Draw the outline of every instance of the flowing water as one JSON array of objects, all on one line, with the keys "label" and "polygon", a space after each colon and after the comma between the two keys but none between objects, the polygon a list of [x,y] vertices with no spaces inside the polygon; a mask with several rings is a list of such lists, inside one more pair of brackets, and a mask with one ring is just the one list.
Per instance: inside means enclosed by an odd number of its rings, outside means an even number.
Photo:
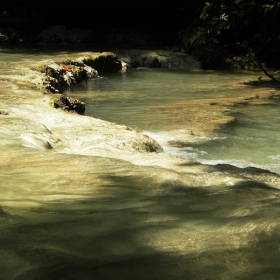
[{"label": "flowing water", "polygon": [[[234,124],[223,129],[217,135],[206,137],[204,144],[187,144],[179,148],[170,147],[165,143],[176,139],[176,129],[184,128],[187,124],[171,118],[172,110],[167,114],[159,114],[154,110],[155,106],[181,101],[243,96],[254,93],[254,89],[250,86],[241,89],[230,87],[230,84],[256,78],[259,73],[253,72],[218,72],[151,69],[139,69],[120,74],[106,75],[103,79],[91,80],[88,85],[79,86],[68,91],[69,95],[80,99],[86,103],[86,114],[92,116],[110,121],[127,125],[152,137],[162,144],[165,151],[189,159],[208,164],[226,163],[241,167],[253,166],[272,171],[280,174],[280,155],[279,151],[280,139],[280,125],[279,102],[269,105],[249,106],[245,105],[235,108],[233,115],[238,120]],[[267,88],[263,91],[274,91]]]},{"label": "flowing water", "polygon": [[[0,280],[95,279],[105,280],[148,279],[166,280],[207,279],[279,279],[280,271],[280,193],[278,189],[250,180],[240,181],[229,186],[213,183],[207,187],[201,187],[195,177],[208,179],[209,174],[190,174],[154,165],[144,166],[108,157],[82,155],[30,148],[18,144],[17,139],[3,133],[5,126],[12,125],[15,132],[22,122],[0,114],[1,128],[0,195]],[[164,151],[205,163],[230,163],[240,167],[257,166],[279,173],[279,117],[277,99],[274,105],[237,106],[234,114],[238,121],[224,128],[216,135],[206,137],[198,144],[185,143],[181,135],[177,134],[184,123],[177,120],[154,109],[159,105],[164,105],[179,101],[199,100],[253,94],[255,89],[250,87],[236,89],[230,84],[255,76],[255,72],[211,72],[178,70],[138,69],[123,73],[111,74],[67,90],[66,94],[86,101],[86,114],[130,126],[155,138],[164,146]],[[11,79],[30,64],[65,55],[64,53],[1,51],[0,56],[1,76]],[[6,97],[14,89],[2,80],[0,87],[1,106],[6,105]],[[36,91],[16,87],[16,95],[36,95]],[[169,141],[179,139],[184,143],[181,147],[168,145]],[[179,168],[198,167],[196,163],[187,162]],[[189,186],[182,178],[194,178]]]}]

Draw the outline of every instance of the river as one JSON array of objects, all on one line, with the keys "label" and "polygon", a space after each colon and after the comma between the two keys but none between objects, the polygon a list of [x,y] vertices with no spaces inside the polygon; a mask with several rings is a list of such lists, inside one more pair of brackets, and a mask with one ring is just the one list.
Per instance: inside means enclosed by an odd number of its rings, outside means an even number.
[{"label": "river", "polygon": [[[239,167],[253,166],[279,173],[280,169],[279,153],[280,137],[280,117],[279,110],[280,100],[276,99],[273,104],[250,106],[243,104],[236,106],[232,115],[236,117],[236,122],[223,128],[216,133],[202,137],[198,135],[196,138],[203,138],[203,143],[197,144],[186,143],[181,147],[174,147],[168,146],[167,141],[187,141],[176,135],[176,130],[188,127],[188,122],[181,119],[172,119],[172,111],[163,113],[156,111],[156,106],[182,101],[225,98],[253,95],[255,88],[251,86],[241,88],[232,86],[232,84],[254,79],[261,74],[255,71],[237,71],[219,72],[195,70],[142,69],[133,69],[125,73],[109,74],[100,79],[91,80],[87,85],[83,85],[72,88],[67,91],[67,95],[76,97],[86,103],[86,115],[118,123],[125,124],[152,137],[162,144],[166,151],[179,156],[207,164],[229,163]],[[265,88],[262,90],[273,92],[274,88]]]},{"label": "river", "polygon": [[[81,145],[82,134],[75,134],[80,125],[88,139],[99,132],[98,127],[113,138],[121,136],[108,131],[109,124],[100,121],[96,127],[87,117],[68,115],[48,106],[48,96],[24,83],[29,73],[30,64],[43,64],[61,57],[81,55],[74,52],[52,52],[32,50],[0,50],[0,91],[1,150],[0,179],[0,279],[6,280],[93,279],[108,280],[122,279],[194,280],[211,279],[279,279],[280,269],[280,232],[279,213],[280,195],[277,175],[248,167],[258,167],[279,173],[279,130],[278,97],[264,104],[253,104],[228,102],[226,98],[261,95],[264,90],[273,94],[278,89],[243,86],[240,82],[255,77],[256,71],[239,71],[223,72],[175,69],[132,69],[124,73],[106,74],[89,82],[71,87],[64,93],[86,102],[86,115],[116,123],[123,124],[153,137],[163,146],[163,153],[144,153],[113,149],[107,146],[82,150]],[[213,99],[225,102],[217,116],[218,130],[207,130],[212,117],[212,110],[208,116],[209,121],[198,129],[196,121],[193,126],[185,107],[192,102],[194,110],[190,112],[193,117],[206,108],[213,109],[216,105]],[[27,136],[31,139],[52,139],[53,150],[43,145],[26,145]],[[81,121],[75,126],[70,125],[76,118]],[[228,114],[226,120],[235,120],[223,123],[224,114]]]}]

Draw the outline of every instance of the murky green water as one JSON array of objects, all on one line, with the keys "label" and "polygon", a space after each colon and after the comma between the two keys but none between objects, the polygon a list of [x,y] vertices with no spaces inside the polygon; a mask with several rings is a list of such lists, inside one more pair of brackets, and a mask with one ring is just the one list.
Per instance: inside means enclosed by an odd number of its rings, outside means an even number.
[{"label": "murky green water", "polygon": [[[234,91],[230,89],[230,83],[240,81],[242,78],[247,79],[250,73],[243,74],[239,72],[235,73],[219,73],[213,72],[177,70],[151,69],[143,69],[139,70],[131,70],[127,73],[111,74],[97,80],[91,80],[88,85],[78,86],[67,91],[67,94],[79,97],[87,102],[86,110],[86,114],[96,117],[105,118],[111,121],[120,122],[126,122],[132,126],[136,126],[143,130],[150,127],[153,120],[150,119],[152,112],[147,115],[149,107],[161,104],[166,104],[183,100],[188,100],[221,97],[228,97],[240,94],[240,90]],[[244,88],[244,94],[249,92]],[[257,74],[251,73],[252,78]],[[166,128],[162,127],[157,130],[163,130]],[[165,116],[166,121],[169,116]]]},{"label": "murky green water", "polygon": [[[52,150],[40,150],[20,145],[11,135],[11,144],[0,126],[0,279],[7,280],[77,280],[131,280],[226,279],[280,279],[280,228],[279,217],[280,191],[248,179],[230,186],[214,184],[208,187],[200,187],[198,178],[208,180],[211,172],[203,174],[189,174],[171,169],[154,166],[143,166],[108,157],[60,153]],[[172,134],[173,129],[180,127],[180,123],[173,122],[166,116],[155,115],[149,107],[159,104],[167,104],[175,101],[240,95],[228,84],[256,74],[252,73],[223,73],[175,70],[146,70],[142,69],[122,74],[112,74],[71,89],[66,93],[87,102],[87,114],[103,119],[125,124],[151,135],[163,143],[177,136]],[[259,165],[273,170],[279,167],[278,137],[279,133],[278,105],[270,106],[240,107],[236,113],[238,121],[234,127],[227,127],[215,138],[210,138],[203,145],[175,148],[163,146],[167,152],[209,163],[228,162],[238,165]],[[18,72],[20,66],[28,67],[30,63],[53,59],[65,53],[4,52],[0,53],[1,75],[11,75]],[[3,83],[0,87],[0,101],[4,104],[11,87]],[[2,125],[9,121],[8,116],[0,115]],[[17,94],[28,94],[25,89],[17,88]],[[185,167],[197,167],[196,163],[187,162]],[[186,184],[188,178],[192,178],[192,183]],[[16,131],[16,120],[12,120]],[[251,90],[246,88],[244,94]]]},{"label": "murky green water", "polygon": [[[237,120],[235,124],[227,127],[215,137],[209,137],[203,145],[188,145],[179,149],[166,146],[166,140],[177,139],[174,130],[182,128],[184,124],[172,121],[168,114],[156,114],[153,110],[153,106],[187,100],[217,98],[254,95],[254,87],[234,88],[230,84],[255,78],[259,74],[255,72],[215,72],[176,70],[140,69],[138,70],[131,70],[127,73],[106,75],[104,78],[90,81],[89,84],[69,90],[67,94],[77,97],[86,102],[86,114],[92,116],[114,122],[125,124],[145,133],[159,141],[164,147],[167,152],[208,164],[227,163],[241,167],[254,166],[280,173],[280,155],[279,151],[280,139],[280,102],[276,101],[274,105],[240,106],[236,110],[235,116]],[[267,87],[266,91],[274,91]]]}]

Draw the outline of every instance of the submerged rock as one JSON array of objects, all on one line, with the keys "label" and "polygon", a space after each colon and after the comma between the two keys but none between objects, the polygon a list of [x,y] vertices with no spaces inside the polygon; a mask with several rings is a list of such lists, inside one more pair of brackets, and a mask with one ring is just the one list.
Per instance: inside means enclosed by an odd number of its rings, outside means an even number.
[{"label": "submerged rock", "polygon": [[157,141],[144,134],[139,133],[138,136],[139,136],[138,141],[137,139],[133,145],[132,145],[135,150],[142,152],[160,152],[163,150],[162,148]]}]

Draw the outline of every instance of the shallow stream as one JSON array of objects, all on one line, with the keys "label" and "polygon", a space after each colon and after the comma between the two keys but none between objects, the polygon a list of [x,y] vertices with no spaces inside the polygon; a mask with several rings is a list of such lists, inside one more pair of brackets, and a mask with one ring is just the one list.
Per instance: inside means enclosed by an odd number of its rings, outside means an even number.
[{"label": "shallow stream", "polygon": [[[131,70],[126,73],[108,74],[67,90],[66,94],[86,102],[86,114],[102,119],[124,124],[152,136],[161,143],[165,151],[182,157],[171,166],[157,164],[156,159],[168,159],[160,154],[148,155],[150,164],[136,164],[119,158],[111,158],[110,154],[93,156],[50,149],[41,149],[23,145],[16,132],[25,130],[30,134],[49,132],[40,124],[41,118],[26,120],[32,111],[45,101],[44,93],[21,84],[14,87],[12,82],[16,75],[24,79],[25,72],[34,63],[42,63],[61,57],[78,56],[75,52],[60,52],[12,50],[0,50],[0,109],[11,110],[11,115],[0,114],[0,280],[11,280],[171,280],[280,279],[280,190],[245,176],[252,171],[226,167],[225,171],[211,166],[217,163],[229,163],[240,167],[257,166],[279,173],[280,154],[279,149],[279,104],[263,105],[237,105],[233,113],[237,121],[208,136],[190,135],[203,141],[189,143],[185,138],[188,123],[183,119],[173,118],[173,111],[167,114],[157,109],[159,105],[166,105],[179,101],[199,100],[254,94],[256,89],[252,87],[234,88],[233,83],[256,77],[256,72],[205,72],[198,70],[175,70],[145,69]],[[76,139],[71,130],[65,130],[75,144]],[[269,176],[258,171],[254,178]],[[194,159],[209,166],[186,160],[184,158]],[[135,157],[145,157],[135,151]],[[274,88],[265,88],[268,92]]]},{"label": "shallow stream", "polygon": [[[202,144],[194,144],[188,143],[178,148],[168,146],[168,141],[177,141],[186,142],[188,140],[176,135],[176,131],[188,127],[188,122],[172,118],[172,112],[159,113],[155,106],[182,101],[222,98],[254,95],[254,87],[235,88],[232,84],[257,78],[260,73],[253,71],[217,72],[195,70],[191,71],[181,70],[145,69],[141,68],[123,73],[106,75],[102,79],[92,80],[86,85],[78,86],[67,91],[68,95],[76,97],[86,103],[86,115],[92,116],[114,122],[127,125],[152,137],[162,144],[164,151],[189,159],[208,164],[226,163],[241,167],[253,166],[280,173],[280,115],[279,110],[280,101],[276,100],[273,105],[260,105],[254,106],[242,105],[236,106],[232,115],[236,118],[236,122],[225,127],[217,133],[206,137],[197,136],[198,139],[205,140]],[[270,88],[264,88],[264,91],[275,91]]]}]

